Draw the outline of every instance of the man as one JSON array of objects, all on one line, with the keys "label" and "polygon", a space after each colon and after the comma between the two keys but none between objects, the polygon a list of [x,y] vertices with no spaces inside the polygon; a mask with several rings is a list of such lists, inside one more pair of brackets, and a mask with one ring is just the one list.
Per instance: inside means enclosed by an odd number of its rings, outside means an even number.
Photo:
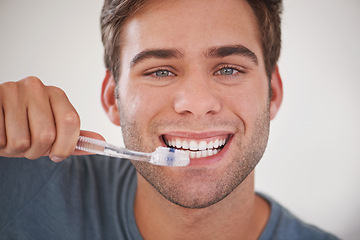
[{"label": "man", "polygon": [[[98,156],[69,156],[84,153],[74,151],[79,134],[102,139],[98,134],[80,131],[79,118],[63,92],[58,88],[45,86],[34,76],[15,83],[6,83],[0,86],[0,153],[3,157],[0,162],[2,199],[1,203],[0,236],[4,239],[234,239],[336,239],[330,235],[297,219],[271,199],[254,193],[254,169],[264,153],[267,143],[270,120],[274,118],[282,102],[282,83],[276,63],[280,52],[280,17],[281,5],[280,1],[210,0],[154,0],[150,1],[106,1],[102,13],[102,30],[107,70],[102,89],[102,104],[111,121],[122,127],[126,148],[146,152],[154,151],[160,145],[190,151],[191,165],[182,168],[157,166],[146,163],[107,158]],[[49,156],[56,164],[41,156]],[[38,160],[28,162],[25,158]]]}]

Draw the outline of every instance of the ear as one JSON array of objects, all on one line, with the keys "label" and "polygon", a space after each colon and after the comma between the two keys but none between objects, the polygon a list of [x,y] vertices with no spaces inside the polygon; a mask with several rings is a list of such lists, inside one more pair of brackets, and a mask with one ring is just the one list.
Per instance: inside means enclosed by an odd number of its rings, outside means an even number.
[{"label": "ear", "polygon": [[108,69],[106,72],[106,74],[102,84],[101,99],[102,105],[104,109],[112,123],[116,125],[120,126],[120,119],[118,110],[117,101],[115,97],[116,84],[114,78],[112,74]]},{"label": "ear", "polygon": [[271,84],[272,94],[270,102],[270,118],[272,121],[275,117],[281,105],[283,97],[283,90],[281,77],[280,75],[278,66],[276,64],[276,66],[272,74],[271,80]]}]

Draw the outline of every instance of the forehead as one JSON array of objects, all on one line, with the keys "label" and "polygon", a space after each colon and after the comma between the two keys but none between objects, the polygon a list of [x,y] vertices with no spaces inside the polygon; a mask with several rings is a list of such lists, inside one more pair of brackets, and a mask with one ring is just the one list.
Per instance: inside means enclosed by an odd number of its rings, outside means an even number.
[{"label": "forehead", "polygon": [[261,56],[260,38],[255,16],[251,8],[245,0],[152,0],[146,2],[143,8],[137,13],[128,19],[123,29],[122,50],[141,51],[145,49],[160,48],[175,48],[185,53],[194,53],[208,48],[225,45],[243,45],[256,52]]}]

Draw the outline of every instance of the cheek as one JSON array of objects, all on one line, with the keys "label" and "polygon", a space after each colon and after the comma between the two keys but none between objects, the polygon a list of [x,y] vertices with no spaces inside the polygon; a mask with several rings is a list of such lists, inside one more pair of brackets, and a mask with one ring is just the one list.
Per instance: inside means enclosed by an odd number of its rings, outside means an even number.
[{"label": "cheek", "polygon": [[225,105],[229,106],[231,112],[241,119],[243,123],[246,130],[250,130],[260,116],[264,116],[264,112],[265,113],[269,111],[268,100],[268,88],[266,84],[250,85],[246,86],[242,86],[237,89],[232,89],[226,93],[224,100],[227,104]]},{"label": "cheek", "polygon": [[166,102],[166,100],[160,92],[156,88],[152,88],[136,85],[138,86],[134,86],[128,85],[123,87],[119,94],[121,103],[121,107],[125,109],[119,109],[125,113],[126,113],[127,119],[131,121],[135,121],[139,123],[142,122],[150,122],[159,112],[163,107]]},{"label": "cheek", "polygon": [[132,119],[136,119],[139,114],[137,113],[140,112],[141,114],[141,109],[143,100],[141,96],[141,95],[132,94],[131,92],[124,90],[125,91],[120,91],[119,97],[120,103],[119,111],[125,114],[126,112],[126,119],[128,120]]},{"label": "cheek", "polygon": [[232,94],[228,93],[226,97],[226,101],[229,102],[233,110],[237,115],[241,116],[246,119],[249,118],[251,119],[258,115],[259,111],[263,112],[265,108],[266,110],[268,100],[268,96],[265,91],[261,91],[250,89],[243,89]]}]

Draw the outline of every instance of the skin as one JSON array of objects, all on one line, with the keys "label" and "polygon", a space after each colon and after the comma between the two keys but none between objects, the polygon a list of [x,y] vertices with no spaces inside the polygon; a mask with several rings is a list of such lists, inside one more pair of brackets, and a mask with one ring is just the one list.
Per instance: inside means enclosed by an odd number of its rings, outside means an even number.
[{"label": "skin", "polygon": [[71,104],[62,90],[58,88],[44,85],[40,80],[35,77],[28,77],[17,82],[8,82],[0,85],[0,155],[7,157],[25,157],[31,159],[35,159],[45,155],[50,155],[54,161],[60,161],[74,152],[74,150],[80,130],[80,122],[78,114]]},{"label": "skin", "polygon": [[[269,215],[269,205],[254,193],[254,168],[265,150],[270,120],[274,118],[282,102],[282,87],[281,80],[277,67],[273,72],[270,86],[273,94],[269,99],[269,85],[265,70],[255,18],[246,1],[234,0],[198,0],[167,1],[153,0],[126,23],[123,29],[121,71],[118,89],[111,74],[108,70],[102,86],[102,104],[111,121],[121,126],[126,147],[149,152],[160,146],[166,146],[162,138],[173,136],[191,139],[206,139],[229,135],[229,140],[221,153],[205,159],[192,160],[193,165],[183,168],[173,168],[134,163],[138,171],[138,187],[135,202],[135,216],[141,234],[147,239],[256,239],[261,234]],[[79,134],[101,139],[101,135],[91,132],[80,131],[80,122],[78,114],[61,89],[45,85],[35,77],[28,77],[17,82],[8,82],[0,85],[0,155],[7,157],[23,157],[34,159],[47,154],[54,161],[60,161],[72,154],[85,154],[74,150]],[[245,54],[232,54],[225,57],[210,53],[225,46],[242,46],[254,53],[257,61]],[[138,54],[151,49],[171,49],[178,53],[167,59],[155,57],[140,58]],[[161,77],[156,77],[155,71],[160,69],[168,71]],[[231,70],[231,75],[223,75],[224,70]],[[119,99],[113,98],[116,89]]]},{"label": "skin", "polygon": [[79,116],[64,92],[59,88],[52,86],[46,86],[36,77],[30,76],[16,82],[7,82],[0,85],[0,156],[9,157],[24,157],[30,159],[36,159],[42,156],[49,156],[55,162],[59,162],[71,155],[80,155],[88,153],[80,151],[75,151],[77,140],[80,134],[86,136],[102,140],[105,140],[100,134],[93,132],[80,130],[80,120]]},{"label": "skin", "polygon": [[[184,168],[172,168],[152,165],[137,162],[133,163],[138,171],[138,187],[135,205],[136,219],[140,230],[145,239],[208,238],[237,238],[244,235],[248,239],[257,238],[265,225],[269,212],[267,203],[255,195],[253,187],[254,178],[253,170],[263,154],[267,143],[270,119],[274,118],[282,100],[281,80],[277,68],[273,72],[271,81],[272,97],[269,97],[269,88],[255,18],[248,4],[244,1],[229,0],[224,2],[219,11],[219,1],[151,1],[138,13],[127,21],[123,29],[121,71],[118,88],[116,88],[111,73],[106,74],[103,89],[103,104],[113,122],[122,126],[125,147],[136,150],[150,152],[160,145],[165,146],[162,136],[179,136],[189,139],[205,139],[226,133],[231,137],[225,148],[218,154],[198,164]],[[236,54],[225,56],[211,56],[211,50],[226,46],[244,46],[255,54],[257,61],[247,56]],[[222,75],[220,69],[231,68],[236,70],[230,75]],[[165,54],[144,54],[150,51],[165,50],[171,49]],[[117,91],[118,99],[114,99],[113,91]],[[174,226],[166,229],[162,226]],[[155,72],[159,69],[166,72]]]}]

